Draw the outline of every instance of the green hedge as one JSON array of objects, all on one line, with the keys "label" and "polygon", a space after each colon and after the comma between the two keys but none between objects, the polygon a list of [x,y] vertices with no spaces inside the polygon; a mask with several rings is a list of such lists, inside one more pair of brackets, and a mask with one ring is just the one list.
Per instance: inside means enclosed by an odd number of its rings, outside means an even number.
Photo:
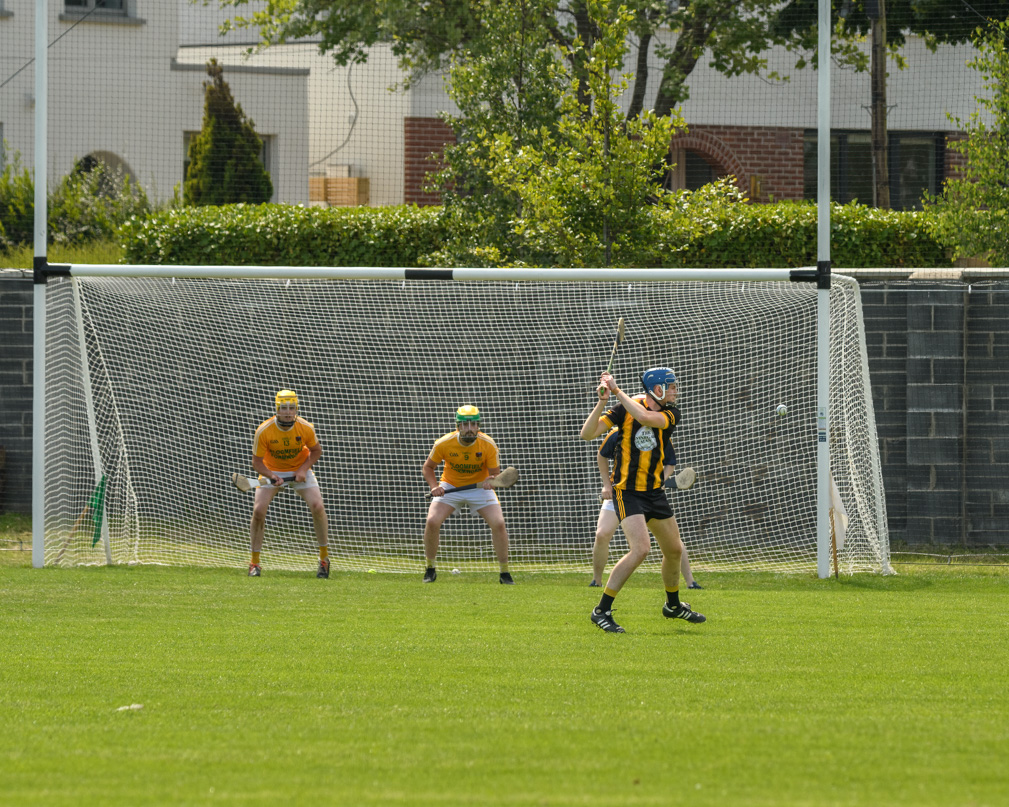
[{"label": "green hedge", "polygon": [[136,264],[248,265],[417,267],[422,256],[438,250],[443,240],[440,209],[404,206],[380,208],[323,208],[272,204],[256,205],[235,205],[176,208],[129,221],[120,232],[124,242],[125,262]]},{"label": "green hedge", "polygon": [[[716,209],[710,218],[690,222],[674,221],[664,231],[664,243],[660,245],[657,259],[667,266],[715,268],[720,267],[785,267],[814,266],[817,261],[817,209],[814,203],[784,202],[771,204],[735,204]],[[896,212],[853,205],[831,205],[831,264],[835,268],[918,267],[922,268],[950,266],[947,250],[930,234],[927,224],[929,214],[915,211]]]},{"label": "green hedge", "polygon": [[[163,264],[415,267],[429,265],[448,237],[447,225],[438,207],[324,208],[281,205],[231,205],[227,206],[173,209],[130,220],[121,231],[127,263]],[[652,265],[674,267],[793,267],[816,265],[816,204],[784,202],[771,204],[714,204],[710,208],[694,206],[687,212],[656,212],[665,218],[652,254]],[[833,205],[831,261],[836,269],[876,267],[937,267],[950,265],[946,250],[928,233],[928,213],[883,211],[858,205]]]}]

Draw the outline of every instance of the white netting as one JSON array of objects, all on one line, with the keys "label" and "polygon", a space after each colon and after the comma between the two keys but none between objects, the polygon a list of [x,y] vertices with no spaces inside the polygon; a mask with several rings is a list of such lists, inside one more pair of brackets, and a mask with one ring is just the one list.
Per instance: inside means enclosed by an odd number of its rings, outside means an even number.
[{"label": "white netting", "polygon": [[[417,570],[421,566],[426,486],[419,471],[434,440],[452,429],[455,408],[472,402],[484,413],[483,428],[499,443],[502,463],[520,468],[519,484],[500,494],[509,531],[514,569],[589,570],[598,502],[597,444],[580,441],[578,431],[594,402],[596,380],[609,355],[618,316],[628,325],[613,371],[622,387],[636,393],[642,369],[661,363],[678,372],[683,423],[674,436],[680,465],[697,469],[699,481],[692,491],[670,494],[694,567],[701,570],[744,568],[807,571],[816,569],[816,289],[805,283],[633,283],[217,280],[56,279],[48,284],[46,564],[105,563],[103,525],[87,507],[102,473],[106,478],[103,521],[112,562],[241,566],[248,562],[248,525],[253,498],[231,487],[231,473],[249,470],[253,429],[271,413],[276,389],[295,388],[305,417],[314,423],[325,452],[316,466],[329,517],[335,569]],[[832,296],[831,405],[832,471],[850,518],[839,560],[843,571],[888,569],[886,522],[856,283],[835,275]],[[313,569],[317,558],[308,508],[293,492],[281,492],[269,510],[262,563],[270,568]],[[467,570],[496,568],[487,526],[476,514],[457,513],[443,525],[439,565]],[[787,417],[775,416],[777,404],[787,405]],[[618,532],[612,552],[626,546]],[[79,335],[87,348],[85,375]]]}]

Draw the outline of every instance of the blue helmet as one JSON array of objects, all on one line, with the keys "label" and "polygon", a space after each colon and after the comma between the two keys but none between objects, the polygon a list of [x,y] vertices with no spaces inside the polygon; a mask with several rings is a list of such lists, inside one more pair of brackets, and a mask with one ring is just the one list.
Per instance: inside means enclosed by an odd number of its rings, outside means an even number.
[{"label": "blue helmet", "polygon": [[664,397],[668,386],[676,383],[676,377],[674,371],[667,367],[655,367],[645,371],[642,376],[642,383],[647,394],[654,399],[653,390],[656,385],[661,386],[663,390],[662,397]]}]

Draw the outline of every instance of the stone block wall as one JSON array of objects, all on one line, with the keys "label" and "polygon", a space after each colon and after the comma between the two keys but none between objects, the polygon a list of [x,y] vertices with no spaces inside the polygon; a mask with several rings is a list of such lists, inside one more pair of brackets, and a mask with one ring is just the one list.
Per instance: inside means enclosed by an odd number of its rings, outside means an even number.
[{"label": "stone block wall", "polygon": [[[978,282],[860,279],[871,383],[892,541],[916,545],[1009,546],[1009,280]],[[0,442],[5,460],[0,472],[0,511],[31,512],[32,309],[34,288],[29,273],[0,271]]]},{"label": "stone block wall", "polygon": [[871,383],[880,445],[891,538],[913,545],[930,544],[981,546],[1009,546],[1009,350],[1009,281],[959,282],[944,279],[861,283]]},{"label": "stone block wall", "polygon": [[33,283],[27,273],[0,271],[0,512],[30,513],[31,507],[32,405],[32,338]]}]

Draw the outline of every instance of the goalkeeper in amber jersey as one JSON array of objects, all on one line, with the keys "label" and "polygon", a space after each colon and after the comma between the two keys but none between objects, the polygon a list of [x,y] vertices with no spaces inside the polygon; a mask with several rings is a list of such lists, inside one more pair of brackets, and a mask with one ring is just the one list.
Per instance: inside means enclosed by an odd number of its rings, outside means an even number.
[{"label": "goalkeeper in amber jersey", "polygon": [[[456,411],[456,430],[445,435],[437,440],[422,467],[422,473],[431,490],[432,499],[425,522],[424,541],[426,567],[423,582],[434,582],[437,576],[435,562],[440,540],[440,529],[445,520],[461,506],[467,505],[477,512],[487,523],[491,530],[493,547],[500,566],[499,583],[510,585],[515,583],[508,569],[509,538],[498,498],[491,486],[491,480],[501,473],[497,444],[480,429],[480,411],[476,406],[466,405]],[[475,484],[479,487],[453,493],[454,489]],[[440,481],[437,476],[437,469],[444,464]]]},{"label": "goalkeeper in amber jersey", "polygon": [[[599,604],[590,615],[591,621],[602,630],[621,633],[625,630],[612,618],[612,603],[625,582],[648,555],[650,548],[649,530],[655,538],[663,555],[661,569],[667,598],[661,612],[665,617],[683,619],[692,623],[704,622],[706,618],[679,600],[680,566],[683,548],[678,526],[663,488],[667,446],[671,447],[669,436],[680,420],[680,411],[674,406],[678,393],[675,373],[667,367],[656,367],[645,371],[641,379],[645,394],[632,397],[618,387],[612,375],[603,372],[598,383],[598,400],[583,424],[580,435],[585,440],[593,440],[615,426],[619,431],[611,477],[614,506],[630,549],[612,569]],[[612,395],[616,400],[604,413]]]},{"label": "goalkeeper in amber jersey", "polygon": [[318,578],[328,578],[330,569],[328,550],[328,522],[318,482],[311,468],[322,455],[322,449],[312,424],[298,415],[298,398],[293,390],[279,390],[275,397],[276,414],[259,425],[254,435],[252,466],[260,475],[261,486],[256,488],[250,531],[251,559],[248,573],[250,577],[261,577],[260,556],[264,540],[266,516],[270,503],[284,485],[291,487],[304,499],[310,510],[319,551]]}]

